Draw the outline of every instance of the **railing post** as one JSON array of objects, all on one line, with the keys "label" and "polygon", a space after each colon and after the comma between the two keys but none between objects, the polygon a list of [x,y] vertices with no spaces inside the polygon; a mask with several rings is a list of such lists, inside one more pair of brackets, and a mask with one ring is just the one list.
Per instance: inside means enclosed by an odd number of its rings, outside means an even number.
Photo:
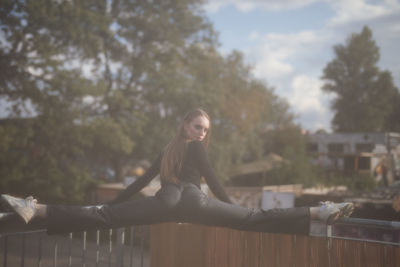
[{"label": "railing post", "polygon": [[87,232],[85,232],[87,231],[83,232],[83,244],[82,259],[82,266],[85,267],[86,265],[86,246],[87,236]]},{"label": "railing post", "polygon": [[57,267],[57,263],[58,249],[58,242],[56,238],[54,245],[54,254],[53,261],[54,265],[52,266]]},{"label": "railing post", "polygon": [[96,233],[96,267],[100,266],[99,265],[100,253],[100,230],[97,230]]},{"label": "railing post", "polygon": [[109,267],[111,267],[112,255],[112,231],[113,233],[112,229],[109,229]]},{"label": "railing post", "polygon": [[21,267],[24,267],[25,259],[25,248],[26,236],[24,233],[22,236],[22,243],[21,258]]},{"label": "railing post", "polygon": [[327,244],[328,266],[329,267],[331,267],[331,256],[332,240],[332,225],[327,225],[327,231],[326,236]]},{"label": "railing post", "polygon": [[4,236],[4,251],[3,266],[6,267],[7,267],[7,263],[8,249],[8,236]]},{"label": "railing post", "polygon": [[327,225],[327,234],[326,232],[327,240],[327,247],[329,251],[331,249],[332,233],[332,225]]},{"label": "railing post", "polygon": [[141,265],[139,266],[143,267],[144,265],[144,241],[143,232],[143,228],[141,228],[141,236],[140,245],[141,247],[140,249],[141,259],[140,258]]},{"label": "railing post", "polygon": [[123,256],[124,258],[124,245],[125,233],[124,228],[118,228],[116,231],[117,236],[116,245],[116,252],[115,250],[116,256],[116,267],[123,267],[124,261]]},{"label": "railing post", "polygon": [[133,240],[134,242],[134,227],[131,227],[130,230],[130,265],[128,266],[132,267],[133,263],[133,259],[134,247]]},{"label": "railing post", "polygon": [[38,239],[38,265],[36,266],[41,267],[42,257],[42,238],[41,234],[38,234],[39,238]]},{"label": "railing post", "polygon": [[68,258],[68,266],[71,267],[72,265],[72,247],[73,237],[73,233],[69,233],[69,250],[68,255],[69,253]]}]

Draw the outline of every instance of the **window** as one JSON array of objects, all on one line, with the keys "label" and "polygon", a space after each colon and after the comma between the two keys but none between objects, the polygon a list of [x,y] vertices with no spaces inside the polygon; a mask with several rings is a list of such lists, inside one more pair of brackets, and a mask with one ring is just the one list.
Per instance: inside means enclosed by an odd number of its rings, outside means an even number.
[{"label": "window", "polygon": [[344,144],[342,143],[332,143],[328,144],[328,152],[333,153],[343,153],[344,151]]},{"label": "window", "polygon": [[344,170],[347,171],[354,171],[355,169],[355,158],[351,156],[348,156],[344,157]]},{"label": "window", "polygon": [[361,170],[369,170],[371,165],[371,158],[369,157],[359,157],[358,169]]},{"label": "window", "polygon": [[356,151],[359,152],[372,152],[375,146],[373,145],[375,144],[369,143],[359,143],[357,144],[356,145]]},{"label": "window", "polygon": [[308,143],[307,146],[307,151],[310,153],[318,152],[318,144],[316,143]]}]

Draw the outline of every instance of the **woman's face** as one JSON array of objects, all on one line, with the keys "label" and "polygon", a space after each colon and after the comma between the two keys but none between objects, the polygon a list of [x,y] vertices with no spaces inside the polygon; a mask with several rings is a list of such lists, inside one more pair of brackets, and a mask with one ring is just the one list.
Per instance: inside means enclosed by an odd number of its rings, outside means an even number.
[{"label": "woman's face", "polygon": [[208,131],[210,126],[210,122],[209,121],[206,117],[202,116],[197,116],[188,123],[184,125],[184,128],[187,135],[190,141],[196,140],[203,141]]}]

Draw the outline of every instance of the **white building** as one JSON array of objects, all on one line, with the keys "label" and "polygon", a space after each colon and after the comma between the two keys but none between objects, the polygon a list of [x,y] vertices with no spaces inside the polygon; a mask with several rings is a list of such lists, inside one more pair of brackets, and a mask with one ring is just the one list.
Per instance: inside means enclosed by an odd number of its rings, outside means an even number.
[{"label": "white building", "polygon": [[307,149],[313,160],[313,163],[324,167],[329,170],[336,171],[351,171],[369,173],[375,176],[378,180],[386,178],[388,182],[392,182],[400,173],[400,133],[379,133],[365,132],[363,133],[318,133],[308,135]]}]

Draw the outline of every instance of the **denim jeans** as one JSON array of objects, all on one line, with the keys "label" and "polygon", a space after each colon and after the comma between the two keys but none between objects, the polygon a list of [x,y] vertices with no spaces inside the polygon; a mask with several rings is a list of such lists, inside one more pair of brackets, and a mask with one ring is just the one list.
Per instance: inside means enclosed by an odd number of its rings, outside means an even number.
[{"label": "denim jeans", "polygon": [[179,184],[166,184],[152,197],[147,197],[112,205],[90,206],[86,207],[80,206],[54,205],[48,206],[48,234],[76,231],[99,229],[115,228],[133,225],[145,225],[166,222],[183,222],[231,228],[240,230],[262,232],[297,234],[309,234],[310,213],[308,207],[281,209],[273,209],[267,210],[247,208],[210,198],[195,185],[190,183],[183,183]]}]

